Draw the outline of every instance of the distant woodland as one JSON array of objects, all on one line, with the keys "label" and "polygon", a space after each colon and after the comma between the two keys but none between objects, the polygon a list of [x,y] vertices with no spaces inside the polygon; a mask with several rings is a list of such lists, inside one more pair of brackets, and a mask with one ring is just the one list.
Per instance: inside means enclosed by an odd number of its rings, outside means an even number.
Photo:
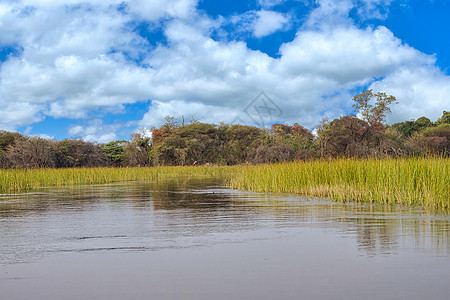
[{"label": "distant woodland", "polygon": [[167,117],[164,125],[159,128],[153,128],[151,138],[142,130],[131,135],[130,141],[114,141],[103,144],[92,143],[81,140],[66,139],[59,141],[27,136],[14,132],[0,131],[0,168],[66,168],[111,166],[126,167],[203,165],[207,164],[216,165],[255,164],[342,157],[376,157],[380,158],[391,157],[420,156],[436,155],[449,157],[450,141],[450,111],[444,111],[442,116],[434,122],[425,117],[390,125],[384,125],[385,116],[390,112],[390,105],[395,103],[395,97],[369,90],[353,97],[355,110],[359,118],[352,114],[331,121],[323,120],[313,133],[299,124],[273,124],[270,129],[243,125],[209,124],[193,121],[188,124],[176,122],[174,117]]}]

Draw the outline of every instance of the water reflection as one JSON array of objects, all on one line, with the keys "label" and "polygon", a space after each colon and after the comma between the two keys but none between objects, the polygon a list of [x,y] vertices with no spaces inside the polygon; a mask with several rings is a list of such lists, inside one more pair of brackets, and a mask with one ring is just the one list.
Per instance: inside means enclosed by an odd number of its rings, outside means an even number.
[{"label": "water reflection", "polygon": [[396,294],[408,299],[443,298],[450,292],[447,281],[449,275],[450,218],[446,215],[426,213],[419,209],[394,206],[334,203],[326,200],[310,199],[289,195],[252,193],[227,189],[219,179],[178,179],[168,181],[140,182],[41,190],[35,193],[0,196],[0,294],[9,299],[17,298],[30,299],[70,298],[117,299],[129,298],[132,292],[136,292],[135,298],[194,299],[210,299],[222,291],[227,298],[268,299],[297,299],[301,294],[304,298],[335,299],[338,294],[346,299],[386,298]]},{"label": "water reflection", "polygon": [[294,220],[294,226],[299,222],[305,226],[319,226],[325,228],[339,228],[344,235],[356,235],[358,248],[369,255],[394,253],[400,244],[415,248],[426,248],[443,253],[448,253],[450,242],[450,218],[439,211],[432,213],[416,208],[387,205],[378,205],[355,203],[348,203],[344,204],[315,199],[309,200],[298,197],[293,197],[277,195],[261,195],[251,202],[260,212],[274,215],[286,220]]},{"label": "water reflection", "polygon": [[[189,247],[206,241],[185,239],[189,237],[201,237],[212,233],[235,232],[273,227],[309,227],[338,230],[343,237],[355,237],[357,246],[361,254],[371,256],[379,254],[393,254],[403,247],[448,254],[450,242],[450,221],[448,216],[440,214],[427,214],[419,209],[407,208],[396,206],[333,203],[325,200],[309,199],[288,195],[241,192],[224,188],[221,181],[210,179],[175,179],[150,183],[141,182],[42,190],[37,193],[14,195],[4,195],[0,197],[0,237],[1,263],[15,262],[51,251],[84,251],[112,249],[121,250],[155,250],[166,247]],[[218,242],[211,239],[208,243]]]}]

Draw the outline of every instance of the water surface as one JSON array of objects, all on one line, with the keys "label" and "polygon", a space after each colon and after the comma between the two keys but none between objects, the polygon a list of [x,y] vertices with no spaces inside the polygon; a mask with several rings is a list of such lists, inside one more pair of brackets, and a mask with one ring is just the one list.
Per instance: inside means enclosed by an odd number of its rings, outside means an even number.
[{"label": "water surface", "polygon": [[242,192],[225,188],[220,181],[179,179],[162,182],[117,184],[41,190],[35,193],[0,196],[0,299],[280,299],[448,299],[450,295],[450,219],[446,214],[429,213],[416,209],[393,206],[332,203],[325,200],[307,199],[290,195]]}]

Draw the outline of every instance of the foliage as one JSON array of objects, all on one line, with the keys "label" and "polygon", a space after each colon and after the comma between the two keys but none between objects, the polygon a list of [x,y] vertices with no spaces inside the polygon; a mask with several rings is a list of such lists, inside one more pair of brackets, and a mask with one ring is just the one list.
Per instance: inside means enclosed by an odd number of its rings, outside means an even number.
[{"label": "foliage", "polygon": [[101,144],[100,147],[102,150],[103,155],[109,163],[110,165],[115,166],[121,166],[124,164],[125,158],[125,148],[128,143],[129,142],[123,141],[112,141],[112,142]]},{"label": "foliage", "polygon": [[151,137],[147,134],[146,130],[143,129],[131,135],[131,142],[127,143],[124,148],[124,159],[127,166],[134,167],[143,167],[151,165],[150,150],[151,152]]},{"label": "foliage", "polygon": [[103,184],[115,182],[134,181],[152,181],[160,179],[179,177],[197,177],[201,178],[208,177],[221,177],[230,174],[230,167],[210,167],[200,166],[198,167],[163,167],[141,168],[73,168],[51,169],[14,169],[0,170],[0,193],[18,193],[30,191],[41,187],[85,185],[92,184]]},{"label": "foliage", "polygon": [[58,142],[54,142],[52,146],[55,158],[55,166],[59,168],[63,168],[94,167],[103,166],[105,162],[101,147],[100,146],[92,143],[81,140],[76,140],[66,139]]},{"label": "foliage", "polygon": [[407,138],[411,137],[414,133],[421,131],[433,125],[431,121],[427,118],[426,117],[422,117],[414,121],[407,121],[393,124],[392,127],[396,129],[402,136],[403,138]]},{"label": "foliage", "polygon": [[[367,90],[363,90],[363,93],[358,95],[354,96],[353,100],[355,103],[353,106],[362,116],[364,120],[370,124],[379,123],[383,123],[385,119],[387,113],[391,112],[389,105],[396,103],[396,97],[392,95],[387,95],[386,93],[380,92],[374,93],[372,89]],[[375,100],[375,104],[371,104],[372,100]]]},{"label": "foliage", "polygon": [[368,123],[353,116],[346,116],[332,121],[332,122],[324,124],[319,133],[320,139],[322,142],[321,147],[323,147],[323,156],[330,156],[332,157],[357,155],[360,156],[368,153],[368,140],[370,139],[371,135],[370,127]]},{"label": "foliage", "polygon": [[442,117],[438,119],[435,123],[437,125],[446,124],[450,124],[450,111],[444,111]]}]

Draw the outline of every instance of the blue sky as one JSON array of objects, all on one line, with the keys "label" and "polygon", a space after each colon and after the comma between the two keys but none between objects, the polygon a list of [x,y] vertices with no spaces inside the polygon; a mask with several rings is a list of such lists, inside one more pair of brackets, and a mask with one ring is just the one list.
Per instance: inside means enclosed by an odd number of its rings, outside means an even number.
[{"label": "blue sky", "polygon": [[82,138],[89,141],[106,142],[117,139],[129,139],[130,134],[138,129],[161,125],[166,115],[209,123],[230,122],[237,119],[252,124],[244,109],[263,91],[283,113],[272,116],[271,122],[298,123],[312,129],[325,117],[332,119],[352,112],[351,98],[366,87],[395,95],[399,101],[388,118],[389,123],[419,118],[424,115],[434,120],[441,116],[443,110],[450,110],[450,41],[448,34],[450,27],[450,1],[376,0],[251,0],[247,1],[171,0],[21,0],[0,0],[0,129],[57,139]]}]

